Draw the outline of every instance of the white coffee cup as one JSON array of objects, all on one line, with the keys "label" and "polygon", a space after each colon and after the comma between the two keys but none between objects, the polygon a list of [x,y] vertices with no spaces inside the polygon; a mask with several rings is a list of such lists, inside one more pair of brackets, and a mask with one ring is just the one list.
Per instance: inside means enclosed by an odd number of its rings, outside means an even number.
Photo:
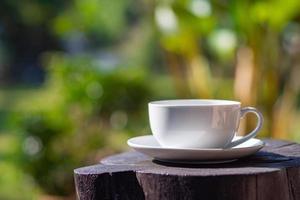
[{"label": "white coffee cup", "polygon": [[[261,129],[263,121],[263,115],[253,107],[247,107],[241,108],[241,103],[237,101],[221,100],[213,100],[183,99],[181,100],[173,100],[153,101],[148,104],[149,112],[150,125],[152,133],[156,139],[163,147],[178,148],[229,148],[242,143],[257,135],[257,132]],[[239,126],[240,119],[248,112],[254,113],[257,116],[258,120],[256,128],[251,132],[238,140],[232,141],[236,133]]]}]

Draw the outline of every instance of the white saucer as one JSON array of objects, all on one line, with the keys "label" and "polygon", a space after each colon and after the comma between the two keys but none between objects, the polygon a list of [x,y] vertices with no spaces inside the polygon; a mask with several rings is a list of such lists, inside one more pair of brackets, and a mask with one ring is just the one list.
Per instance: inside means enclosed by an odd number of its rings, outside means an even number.
[{"label": "white saucer", "polygon": [[[265,144],[264,142],[258,139],[253,138],[239,145],[232,148],[226,149],[208,149],[186,148],[169,148],[160,146],[160,145],[152,135],[146,135],[132,138],[127,141],[128,145],[137,151],[147,155],[157,160],[176,163],[191,163],[195,164],[199,163],[203,164],[220,163],[231,162],[239,158],[251,155],[260,150]],[[236,136],[233,140],[240,138],[240,136]]]}]

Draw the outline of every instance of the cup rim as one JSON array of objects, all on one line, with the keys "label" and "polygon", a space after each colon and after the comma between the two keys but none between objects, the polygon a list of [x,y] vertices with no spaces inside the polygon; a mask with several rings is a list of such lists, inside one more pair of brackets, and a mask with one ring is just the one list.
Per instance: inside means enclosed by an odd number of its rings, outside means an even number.
[{"label": "cup rim", "polygon": [[180,107],[201,106],[205,107],[210,106],[227,106],[240,105],[242,104],[238,101],[231,100],[215,99],[171,99],[167,100],[162,100],[152,101],[148,103],[149,107],[151,104],[151,106],[170,107]]}]

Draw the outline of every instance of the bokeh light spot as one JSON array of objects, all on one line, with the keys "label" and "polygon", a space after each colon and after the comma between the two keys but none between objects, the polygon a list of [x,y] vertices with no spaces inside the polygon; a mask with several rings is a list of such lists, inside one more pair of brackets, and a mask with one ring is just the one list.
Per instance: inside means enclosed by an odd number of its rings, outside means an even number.
[{"label": "bokeh light spot", "polygon": [[227,53],[235,49],[237,45],[237,39],[236,35],[232,30],[228,29],[220,29],[216,31],[210,36],[210,44],[214,50],[222,54],[223,53]]},{"label": "bokeh light spot", "polygon": [[164,6],[160,6],[156,8],[155,13],[155,19],[158,26],[161,30],[163,32],[168,33],[175,32],[177,29],[177,20],[176,16],[174,12],[170,7]]},{"label": "bokeh light spot", "polygon": [[111,126],[115,129],[123,129],[127,124],[128,120],[127,113],[123,111],[116,111],[112,113],[110,118],[110,122]]},{"label": "bokeh light spot", "polygon": [[42,144],[39,138],[38,137],[31,136],[27,137],[24,141],[23,145],[23,149],[25,153],[32,156],[37,154],[41,151],[42,147]]},{"label": "bokeh light spot", "polygon": [[98,99],[102,96],[103,92],[103,89],[101,84],[95,81],[96,82],[93,82],[87,85],[86,89],[86,93],[89,98],[94,99]]},{"label": "bokeh light spot", "polygon": [[211,6],[209,1],[205,0],[191,0],[188,7],[189,7],[190,11],[196,16],[201,17],[206,17],[211,15]]}]

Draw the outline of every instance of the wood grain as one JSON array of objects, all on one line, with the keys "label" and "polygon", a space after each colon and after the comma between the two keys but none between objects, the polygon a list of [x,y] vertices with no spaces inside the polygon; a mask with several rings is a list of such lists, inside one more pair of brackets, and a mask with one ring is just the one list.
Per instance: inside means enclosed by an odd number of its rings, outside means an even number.
[{"label": "wood grain", "polygon": [[148,200],[167,199],[173,200],[192,199],[220,199],[224,200],[228,199],[233,200],[243,199],[248,200],[276,200],[287,199],[296,200],[300,199],[300,145],[293,142],[274,140],[268,139],[264,148],[254,155],[244,158],[232,163],[222,164],[205,165],[171,164],[153,160],[149,157],[134,151],[124,153],[111,156],[104,159],[97,165],[80,168],[74,170],[74,177],[78,199],[84,200],[101,199],[131,199],[135,200],[144,199]]}]

